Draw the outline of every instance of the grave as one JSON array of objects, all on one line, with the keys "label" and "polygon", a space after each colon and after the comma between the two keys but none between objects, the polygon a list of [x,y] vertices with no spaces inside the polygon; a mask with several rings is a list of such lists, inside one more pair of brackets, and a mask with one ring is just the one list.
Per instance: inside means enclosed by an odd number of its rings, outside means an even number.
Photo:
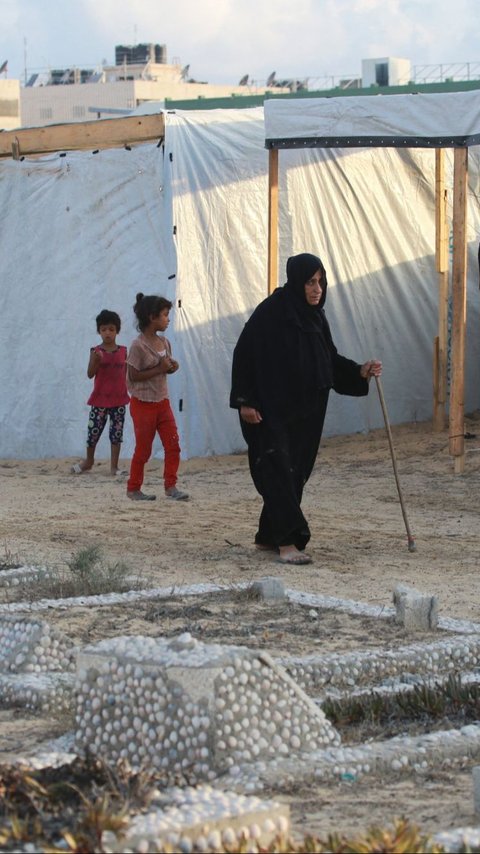
[{"label": "grave", "polygon": [[197,780],[211,779],[231,768],[248,762],[316,750],[340,743],[340,738],[321,710],[270,655],[243,647],[205,644],[186,634],[172,640],[141,637],[121,637],[84,648],[78,656],[77,684],[76,743],[79,750],[87,749],[111,762],[126,758],[134,768],[147,763],[173,774],[186,771]]}]

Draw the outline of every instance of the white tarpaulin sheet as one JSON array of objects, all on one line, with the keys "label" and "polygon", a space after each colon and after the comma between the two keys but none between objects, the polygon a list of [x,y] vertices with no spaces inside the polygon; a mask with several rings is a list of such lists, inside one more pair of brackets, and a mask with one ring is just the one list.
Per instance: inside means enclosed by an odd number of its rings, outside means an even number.
[{"label": "white tarpaulin sheet", "polygon": [[480,144],[480,91],[476,91],[430,94],[377,95],[290,99],[269,99],[265,101],[265,134],[267,147],[295,147],[310,146],[333,147],[358,146],[433,147],[449,147]]},{"label": "white tarpaulin sheet", "polygon": [[[266,293],[268,156],[262,108],[255,109],[166,113],[165,149],[152,145],[94,153],[72,153],[22,161],[0,160],[0,202],[3,215],[0,236],[0,384],[0,458],[72,457],[84,453],[91,381],[85,376],[90,346],[98,342],[94,318],[103,307],[118,311],[124,323],[118,341],[129,346],[135,335],[132,307],[137,292],[164,294],[174,302],[168,334],[181,369],[169,379],[172,404],[178,422],[184,458],[244,450],[236,413],[228,408],[232,350],[246,319]],[[434,152],[384,149],[326,150],[308,148],[283,152],[280,161],[280,285],[288,256],[305,250],[322,256],[330,279],[326,310],[339,351],[360,361],[376,355],[384,362],[383,386],[392,423],[430,419],[432,412],[432,350],[437,328],[437,279],[434,262]],[[477,160],[473,148],[469,160],[469,281],[466,367],[466,411],[479,407],[479,304],[477,250],[480,227],[476,200],[480,192]],[[366,400],[332,396],[326,426],[327,435],[360,431],[384,425],[374,386]],[[130,457],[133,447],[133,431],[128,414],[122,458]],[[110,455],[106,432],[98,448],[98,458]],[[452,190],[450,159],[446,185]]]}]

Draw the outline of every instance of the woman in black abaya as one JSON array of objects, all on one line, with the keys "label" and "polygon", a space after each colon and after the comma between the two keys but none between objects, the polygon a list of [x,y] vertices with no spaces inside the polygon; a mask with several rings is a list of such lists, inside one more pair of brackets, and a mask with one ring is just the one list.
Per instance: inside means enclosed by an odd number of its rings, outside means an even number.
[{"label": "woman in black abaya", "polygon": [[257,547],[277,551],[281,562],[292,564],[310,564],[311,558],[303,552],[310,538],[310,530],[301,509],[303,489],[313,469],[322,433],[330,388],[341,394],[360,396],[368,394],[368,378],[382,374],[380,361],[372,360],[361,365],[337,353],[323,309],[326,297],[327,279],[323,264],[317,256],[305,253],[289,258],[287,265],[287,281],[283,287],[278,288],[257,307],[244,327],[234,350],[230,406],[239,410],[241,429],[247,444],[250,470],[255,487],[264,500],[255,541]]}]

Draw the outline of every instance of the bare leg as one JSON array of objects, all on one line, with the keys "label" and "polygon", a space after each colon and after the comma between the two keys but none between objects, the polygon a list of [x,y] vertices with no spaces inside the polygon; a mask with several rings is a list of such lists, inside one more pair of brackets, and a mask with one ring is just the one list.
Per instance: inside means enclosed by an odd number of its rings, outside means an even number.
[{"label": "bare leg", "polygon": [[72,472],[79,474],[89,471],[93,466],[94,463],[95,447],[87,446],[86,453],[86,457],[84,460],[72,467]]},{"label": "bare leg", "polygon": [[117,473],[121,447],[120,443],[113,444],[112,442],[111,447],[111,474],[114,475]]}]

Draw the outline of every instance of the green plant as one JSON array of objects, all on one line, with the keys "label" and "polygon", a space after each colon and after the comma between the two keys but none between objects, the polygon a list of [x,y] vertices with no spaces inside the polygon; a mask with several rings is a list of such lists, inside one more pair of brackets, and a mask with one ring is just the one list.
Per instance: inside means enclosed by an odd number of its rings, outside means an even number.
[{"label": "green plant", "polygon": [[95,545],[84,548],[73,554],[70,560],[66,562],[68,567],[71,572],[85,583],[89,583],[92,576],[99,564],[102,558],[102,554],[100,548]]},{"label": "green plant", "polygon": [[[385,695],[374,692],[355,697],[348,696],[341,699],[325,699],[322,704],[322,709],[330,721],[340,730],[352,730],[351,738],[358,738],[358,732],[352,732],[361,725],[380,728],[387,726],[391,729],[396,726],[403,730],[407,724],[414,724],[417,728],[432,722],[454,717],[463,722],[469,720],[477,720],[480,701],[480,687],[477,683],[463,684],[460,677],[450,674],[444,683],[428,685],[424,684],[416,685],[408,691]],[[349,740],[349,734],[341,732],[343,740]]]},{"label": "green plant", "polygon": [[6,597],[31,601],[47,598],[53,599],[127,592],[145,587],[144,580],[132,575],[128,565],[120,561],[111,564],[105,561],[101,549],[97,546],[88,546],[73,554],[66,565],[68,569],[62,568],[48,569],[47,573],[30,582],[23,582],[14,588],[14,593],[7,588]]},{"label": "green plant", "polygon": [[408,819],[402,818],[396,820],[392,828],[372,827],[366,832],[354,837],[346,837],[338,833],[330,834],[319,848],[311,847],[305,847],[304,851],[315,852],[331,852],[331,854],[427,854],[439,854],[444,851],[443,847],[433,842],[432,838],[422,834],[417,826],[410,823]]}]

